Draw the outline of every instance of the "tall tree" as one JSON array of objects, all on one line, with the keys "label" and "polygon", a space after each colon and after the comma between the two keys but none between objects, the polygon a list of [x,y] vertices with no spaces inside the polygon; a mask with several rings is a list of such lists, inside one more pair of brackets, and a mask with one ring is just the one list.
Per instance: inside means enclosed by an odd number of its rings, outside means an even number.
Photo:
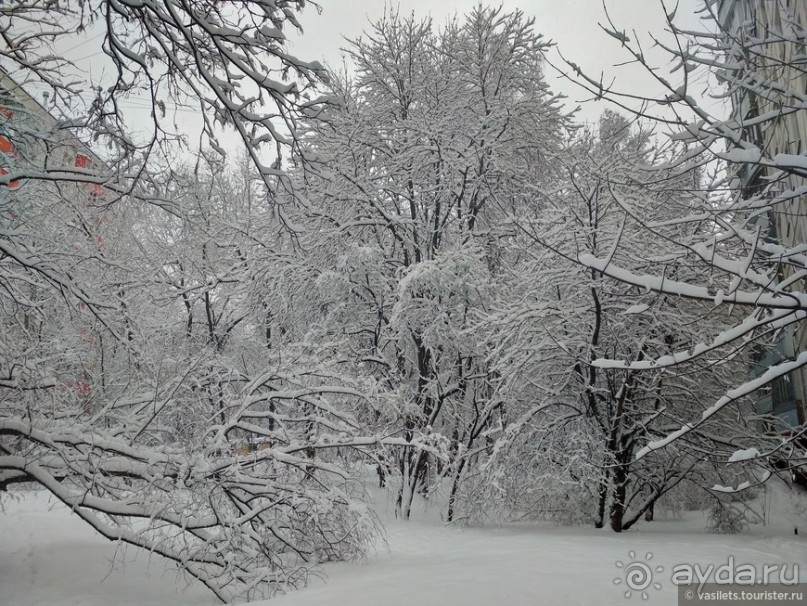
[{"label": "tall tree", "polygon": [[[719,331],[728,320],[705,306],[689,303],[607,280],[602,272],[577,264],[581,254],[600,256],[625,267],[642,266],[644,251],[651,249],[661,259],[673,252],[641,229],[640,217],[663,217],[696,203],[697,174],[678,175],[678,194],[674,199],[665,187],[635,189],[634,183],[648,170],[659,176],[663,159],[648,133],[632,129],[627,120],[612,112],[604,113],[596,133],[584,131],[571,143],[566,159],[559,157],[556,188],[537,193],[538,212],[517,217],[526,261],[514,275],[506,299],[497,303],[498,313],[491,318],[489,336],[497,369],[508,379],[502,383],[500,397],[510,402],[511,425],[500,437],[493,457],[487,462],[480,489],[511,508],[535,510],[529,499],[548,502],[546,514],[573,519],[592,518],[598,527],[608,524],[617,532],[630,527],[696,467],[709,467],[714,441],[728,443],[743,428],[724,418],[674,451],[636,461],[637,452],[645,441],[659,436],[714,395],[721,383],[743,371],[742,365],[719,360],[704,361],[708,378],[693,379],[694,368],[673,372],[649,369],[645,374],[615,365],[597,365],[596,360],[609,356],[638,361],[665,356]],[[532,487],[526,494],[513,495],[503,474],[515,466],[517,482]],[[585,511],[559,511],[558,499],[570,499]],[[635,204],[636,217],[624,211],[627,203]],[[687,268],[678,269],[681,276],[690,274]],[[671,238],[678,228],[670,227]]]},{"label": "tall tree", "polygon": [[[651,246],[641,251],[642,268],[631,268],[591,253],[579,254],[578,262],[615,280],[665,295],[733,309],[736,320],[718,334],[668,355],[640,361],[605,356],[594,365],[646,372],[714,356],[728,359],[740,351],[750,352],[759,362],[758,368],[660,438],[649,441],[637,454],[637,459],[687,438],[729,409],[734,409],[749,397],[759,402],[759,413],[769,413],[759,427],[766,445],[736,449],[723,455],[726,462],[751,461],[771,469],[786,468],[798,476],[805,460],[804,391],[803,369],[807,363],[804,345],[805,294],[803,289],[805,228],[804,217],[804,89],[804,69],[802,60],[807,15],[801,5],[782,2],[749,2],[703,3],[714,32],[687,32],[674,25],[674,10],[666,16],[677,43],[664,46],[680,75],[676,81],[651,66],[638,44],[611,22],[604,29],[620,42],[626,53],[648,69],[664,91],[658,97],[645,99],[639,110],[628,101],[632,97],[589,77],[571,63],[581,85],[609,101],[665,127],[672,143],[686,143],[686,151],[672,157],[663,170],[672,177],[696,170],[712,177],[704,183],[699,205],[656,220],[641,213],[634,200],[627,200],[625,212],[643,219],[639,222],[649,235],[664,240],[674,253],[659,259]],[[728,116],[712,111],[694,90],[700,76],[716,75],[718,96],[732,98],[734,107]],[[763,410],[766,389],[773,389],[782,408]],[[641,185],[665,182],[664,174],[647,172]],[[685,277],[680,272],[683,267],[698,267],[702,270]],[[677,197],[678,189],[672,184],[669,195]],[[678,226],[678,233],[665,233],[672,226]],[[772,344],[779,351],[766,355]],[[698,229],[706,222],[711,229]]]},{"label": "tall tree", "polygon": [[[301,185],[307,204],[306,220],[319,224],[309,244],[321,289],[319,329],[323,337],[337,338],[385,388],[393,408],[377,412],[377,422],[402,436],[406,444],[390,453],[400,478],[397,501],[401,516],[408,517],[416,490],[427,491],[430,475],[448,473],[454,477],[453,495],[469,459],[465,455],[483,436],[502,406],[491,399],[493,379],[481,343],[470,331],[472,315],[486,307],[499,268],[501,243],[513,234],[506,220],[521,183],[545,165],[544,154],[556,145],[564,120],[544,81],[540,62],[546,45],[522,13],[477,7],[462,21],[438,30],[429,22],[389,14],[347,49],[356,74],[332,78],[340,103],[323,114],[325,121],[313,125],[306,152],[309,162]],[[436,461],[428,450],[407,445],[419,439],[443,449],[442,461]],[[324,258],[334,250],[344,251],[330,261]],[[453,517],[453,496],[448,516]]]}]

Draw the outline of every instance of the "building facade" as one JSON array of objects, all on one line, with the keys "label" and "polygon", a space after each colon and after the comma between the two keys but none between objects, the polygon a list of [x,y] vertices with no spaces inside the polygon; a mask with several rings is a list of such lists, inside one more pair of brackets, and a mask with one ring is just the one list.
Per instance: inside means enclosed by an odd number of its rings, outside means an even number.
[{"label": "building facade", "polygon": [[[48,173],[60,176],[64,181],[76,179],[77,184],[85,174],[88,181],[97,181],[99,174],[108,173],[105,164],[85,145],[67,130],[60,127],[58,122],[45,107],[4,71],[0,67],[0,178],[10,175],[7,179],[20,172],[36,174],[40,178],[47,179]],[[96,197],[104,197],[104,189],[99,183],[83,183],[83,190]],[[12,180],[1,185],[6,193],[25,187],[26,178]]]},{"label": "building facade", "polygon": [[[730,38],[741,43],[732,46],[744,55],[738,63],[755,66],[752,73],[738,72],[731,74],[733,117],[742,121],[746,136],[762,151],[763,157],[774,159],[780,155],[803,156],[807,153],[807,69],[807,0],[719,0],[718,17],[722,29]],[[799,189],[807,186],[807,178],[795,175],[784,176],[779,170],[748,164],[739,174],[740,185],[749,197],[764,190],[768,196],[789,195],[792,199],[774,206],[756,220],[763,223],[769,239],[789,249],[807,245],[807,195],[796,195]],[[774,415],[786,428],[806,424],[805,403],[807,399],[807,369],[799,369],[775,381],[759,394],[756,404],[758,413]],[[793,358],[807,348],[807,327],[802,322],[796,329],[784,331],[778,338],[773,349],[759,350],[752,375],[757,376],[779,361]],[[779,278],[784,281],[793,277],[792,265],[782,265]]]}]

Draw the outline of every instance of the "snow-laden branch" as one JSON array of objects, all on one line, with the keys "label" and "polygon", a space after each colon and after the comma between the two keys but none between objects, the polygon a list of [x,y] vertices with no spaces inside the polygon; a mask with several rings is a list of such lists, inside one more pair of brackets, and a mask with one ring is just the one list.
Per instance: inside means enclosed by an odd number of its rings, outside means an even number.
[{"label": "snow-laden branch", "polygon": [[807,294],[799,292],[790,292],[774,293],[762,291],[746,291],[736,290],[730,293],[725,293],[709,288],[667,278],[663,276],[636,273],[588,253],[584,253],[578,256],[579,262],[585,266],[598,271],[611,278],[650,291],[693,299],[713,302],[717,305],[722,303],[785,310],[807,310]]},{"label": "snow-laden branch", "polygon": [[635,460],[639,460],[654,451],[662,449],[701,426],[721,411],[728,405],[748,396],[760,388],[771,383],[777,379],[786,375],[807,365],[807,351],[798,354],[795,359],[782,362],[772,366],[759,376],[744,383],[735,388],[728,391],[709,408],[702,413],[700,420],[685,425],[661,439],[650,442],[643,447],[636,453]]}]

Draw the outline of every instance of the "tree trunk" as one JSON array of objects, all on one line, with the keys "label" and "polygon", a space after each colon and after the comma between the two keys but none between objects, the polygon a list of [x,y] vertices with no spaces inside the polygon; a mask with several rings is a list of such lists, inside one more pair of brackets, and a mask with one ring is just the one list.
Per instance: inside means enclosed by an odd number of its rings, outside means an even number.
[{"label": "tree trunk", "polygon": [[459,486],[460,478],[465,465],[466,459],[463,458],[460,462],[454,475],[448,503],[447,520],[449,523],[454,521],[456,498]]},{"label": "tree trunk", "polygon": [[597,529],[603,528],[605,523],[605,518],[608,495],[610,491],[609,487],[610,477],[609,468],[604,468],[599,482],[598,493],[598,506],[594,524]]},{"label": "tree trunk", "polygon": [[627,466],[621,462],[615,467],[613,477],[613,497],[611,503],[610,519],[611,529],[615,532],[622,532],[627,488]]}]

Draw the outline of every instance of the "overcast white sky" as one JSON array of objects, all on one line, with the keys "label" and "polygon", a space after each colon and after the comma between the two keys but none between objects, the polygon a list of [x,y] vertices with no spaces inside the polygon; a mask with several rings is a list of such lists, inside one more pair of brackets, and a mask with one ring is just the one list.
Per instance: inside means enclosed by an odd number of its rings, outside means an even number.
[{"label": "overcast white sky", "polygon": [[[605,7],[617,28],[626,30],[630,37],[640,39],[648,57],[663,66],[668,60],[665,54],[648,51],[652,46],[651,35],[664,38],[664,7],[661,0],[491,0],[482,3],[496,5],[500,1],[505,11],[520,9],[529,17],[535,17],[535,30],[555,42],[558,49],[549,53],[551,63],[562,65],[558,50],[569,60],[581,66],[590,75],[597,78],[602,71],[605,83],[616,77],[615,88],[638,94],[655,94],[661,88],[645,71],[634,65],[614,67],[630,59],[618,41],[604,33],[597,23],[606,23]],[[291,27],[287,31],[291,37],[291,52],[304,60],[318,60],[336,67],[341,64],[341,48],[347,44],[344,38],[355,39],[374,21],[382,17],[386,6],[396,8],[403,14],[414,13],[416,17],[431,16],[438,27],[455,14],[461,16],[478,4],[480,0],[318,0],[323,8],[321,15],[310,5],[299,18],[305,30],[302,35],[294,35]],[[101,81],[110,69],[107,63],[98,60],[101,52],[93,48],[94,41],[100,39],[100,33],[88,32],[90,38],[63,52],[78,63],[95,82]],[[549,65],[545,76],[553,90],[568,96],[567,106],[572,109],[589,95],[558,75]],[[702,30],[704,26],[696,11],[702,7],[704,0],[679,0],[675,20],[679,27]],[[173,113],[178,130],[192,136],[200,130],[200,121],[191,109]],[[142,118],[148,124],[146,102],[133,99],[124,102],[124,107],[133,123]],[[601,102],[584,104],[577,120],[595,121],[606,106]],[[674,0],[664,0],[668,10],[672,10]],[[699,95],[700,90],[691,90],[690,94]]]},{"label": "overcast white sky", "polygon": [[[644,90],[655,85],[643,70],[633,67],[613,68],[628,59],[618,42],[603,32],[597,24],[606,22],[605,11],[602,0],[500,0],[505,10],[521,9],[527,16],[535,17],[535,30],[556,43],[565,57],[579,65],[593,75],[605,74],[616,76],[618,85],[635,91]],[[340,63],[340,48],[346,44],[344,38],[356,38],[372,22],[382,16],[386,5],[397,7],[401,13],[414,12],[416,16],[430,16],[440,25],[453,14],[462,15],[478,4],[478,0],[404,0],[388,3],[383,0],[321,0],[323,11],[319,16],[314,9],[308,8],[301,19],[305,31],[302,37],[295,39],[292,50],[299,58],[316,59],[335,66]],[[604,0],[605,5],[614,23],[633,37],[632,29],[650,47],[650,33],[661,37],[665,28],[664,10],[660,0]],[[703,6],[703,0],[679,0],[675,22],[680,27],[703,29],[697,10]],[[548,66],[547,77],[553,89],[566,95],[573,101],[585,98],[584,93],[559,77]],[[582,118],[594,121],[604,107],[596,103],[596,107],[583,107]],[[668,11],[675,6],[673,0],[664,0]],[[560,57],[553,52],[549,58],[554,62]]]}]

